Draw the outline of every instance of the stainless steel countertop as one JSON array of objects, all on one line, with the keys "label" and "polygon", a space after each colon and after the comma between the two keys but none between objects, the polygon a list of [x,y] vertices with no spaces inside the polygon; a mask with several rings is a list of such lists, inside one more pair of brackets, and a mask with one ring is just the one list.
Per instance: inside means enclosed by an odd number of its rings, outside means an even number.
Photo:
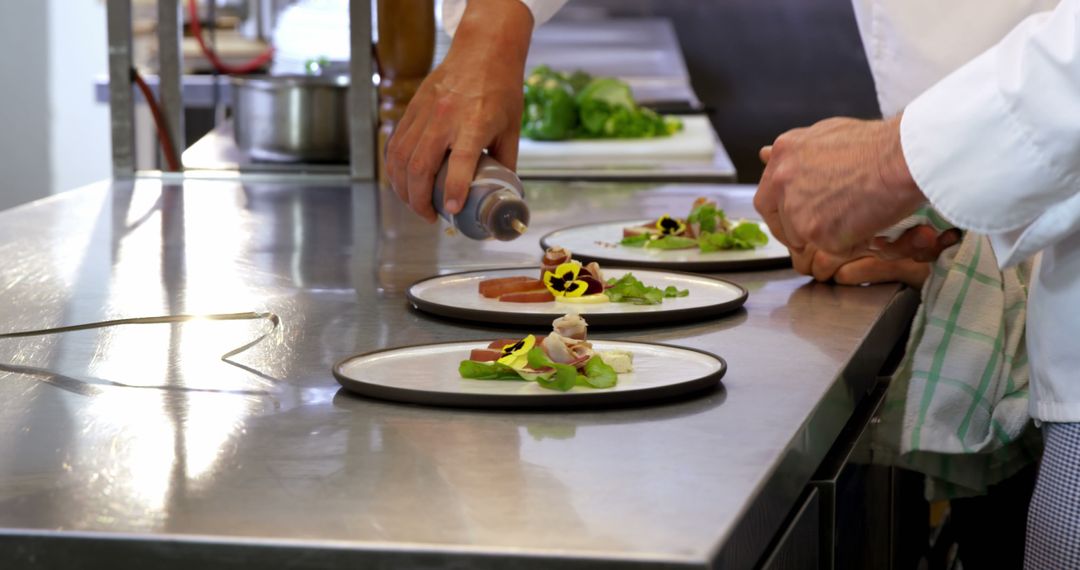
[{"label": "stainless steel countertop", "polygon": [[496,568],[577,567],[743,567],[755,563],[862,395],[912,310],[894,286],[832,288],[784,270],[727,275],[751,291],[745,310],[719,320],[682,326],[593,333],[596,337],[657,341],[715,351],[730,363],[723,389],[691,400],[629,409],[568,413],[516,413],[423,408],[361,399],[342,392],[329,371],[334,362],[351,354],[396,345],[501,336],[500,331],[431,318],[408,309],[402,292],[411,281],[441,271],[537,263],[537,237],[557,227],[592,220],[640,217],[683,209],[697,195],[715,196],[735,215],[750,214],[751,187],[529,184],[533,223],[529,236],[510,243],[470,242],[413,219],[386,191],[330,179],[187,180],[180,189],[152,179],[99,184],[0,213],[0,332],[142,315],[273,310],[284,322],[276,336],[237,358],[250,371],[219,361],[220,354],[253,338],[265,325],[246,322],[140,326],[0,343],[0,568],[55,568],[108,560],[113,568],[355,567]]}]

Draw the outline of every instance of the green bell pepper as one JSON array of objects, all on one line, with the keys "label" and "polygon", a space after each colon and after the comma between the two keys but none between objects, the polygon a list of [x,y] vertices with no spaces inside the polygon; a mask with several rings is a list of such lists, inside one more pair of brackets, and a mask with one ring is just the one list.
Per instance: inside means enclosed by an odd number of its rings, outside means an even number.
[{"label": "green bell pepper", "polygon": [[537,140],[563,140],[571,137],[577,125],[577,113],[574,102],[571,84],[559,74],[544,66],[538,66],[525,82],[524,91],[525,107],[522,119],[522,135]]}]

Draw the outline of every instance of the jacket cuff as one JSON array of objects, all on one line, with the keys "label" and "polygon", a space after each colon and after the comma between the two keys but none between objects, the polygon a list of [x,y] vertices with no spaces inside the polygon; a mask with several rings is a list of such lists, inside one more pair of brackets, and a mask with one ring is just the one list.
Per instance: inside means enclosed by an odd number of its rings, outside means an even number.
[{"label": "jacket cuff", "polygon": [[[564,5],[567,0],[519,0],[529,8],[533,16],[534,22],[534,29],[547,21]],[[452,37],[455,33],[464,13],[467,0],[444,0],[442,7],[442,22],[444,31]]]}]

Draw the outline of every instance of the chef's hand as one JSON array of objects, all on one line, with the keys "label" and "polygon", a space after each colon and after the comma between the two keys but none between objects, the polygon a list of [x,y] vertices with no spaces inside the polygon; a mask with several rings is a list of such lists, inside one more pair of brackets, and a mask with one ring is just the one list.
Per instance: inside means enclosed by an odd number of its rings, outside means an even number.
[{"label": "chef's hand", "polygon": [[824,252],[809,244],[803,250],[791,250],[794,268],[800,273],[811,276],[818,281],[826,282],[831,281],[843,285],[860,285],[866,283],[903,282],[916,289],[921,288],[931,270],[931,264],[909,258],[885,260],[867,252],[857,253],[850,256],[840,256]]},{"label": "chef's hand", "polygon": [[524,67],[533,28],[532,14],[525,4],[516,0],[469,0],[450,49],[444,61],[423,81],[388,143],[386,161],[387,175],[395,191],[415,212],[433,223],[437,218],[431,203],[433,180],[448,150],[450,154],[444,197],[446,209],[451,213],[460,212],[482,151],[486,148],[494,158],[513,170],[516,165],[523,100]]},{"label": "chef's hand", "polygon": [[909,258],[918,261],[931,261],[936,260],[943,250],[959,242],[962,236],[959,229],[950,229],[938,235],[937,231],[931,226],[917,226],[908,230],[893,242],[889,242],[884,238],[877,237],[873,238],[870,248],[879,257],[885,259],[898,259]]},{"label": "chef's hand", "polygon": [[761,157],[767,165],[753,203],[777,239],[797,252],[811,243],[822,250],[846,257],[868,245],[873,236],[916,210],[926,199],[914,182],[904,160],[899,133],[900,117],[887,120],[867,121],[844,118],[827,119],[807,128],[796,129],[782,134],[771,147],[762,148]]}]

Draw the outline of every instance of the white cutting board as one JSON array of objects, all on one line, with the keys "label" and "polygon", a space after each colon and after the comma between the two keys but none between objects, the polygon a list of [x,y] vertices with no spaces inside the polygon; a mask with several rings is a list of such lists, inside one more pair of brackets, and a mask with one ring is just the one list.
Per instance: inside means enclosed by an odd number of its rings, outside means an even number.
[{"label": "white cutting board", "polygon": [[518,168],[566,168],[570,166],[598,167],[624,165],[643,167],[673,162],[712,162],[717,150],[717,138],[707,117],[703,115],[680,116],[684,129],[668,137],[633,139],[601,139],[557,141],[535,141],[524,137],[520,140],[518,163]]}]

